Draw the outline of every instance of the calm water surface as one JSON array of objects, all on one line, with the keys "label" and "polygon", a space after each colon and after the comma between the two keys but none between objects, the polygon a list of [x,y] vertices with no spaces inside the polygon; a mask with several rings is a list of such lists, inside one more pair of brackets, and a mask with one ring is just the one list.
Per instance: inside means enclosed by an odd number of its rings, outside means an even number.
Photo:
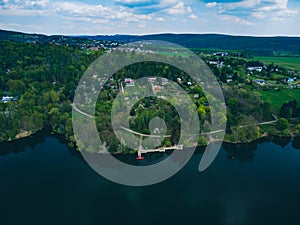
[{"label": "calm water surface", "polygon": [[[216,160],[205,172],[199,173],[197,169],[202,153],[201,148],[180,172],[168,180],[159,184],[146,187],[129,187],[116,184],[104,179],[96,173],[85,163],[80,154],[69,148],[59,137],[51,136],[46,132],[41,132],[33,137],[11,143],[0,143],[0,225],[21,224],[28,224],[101,225],[112,224],[129,225],[142,224],[157,225],[162,224],[233,225],[300,224],[300,139],[273,138],[248,145],[234,145],[224,144]],[[156,160],[167,156],[161,153],[147,157],[147,161]],[[122,156],[122,160],[134,161],[134,156]]]}]

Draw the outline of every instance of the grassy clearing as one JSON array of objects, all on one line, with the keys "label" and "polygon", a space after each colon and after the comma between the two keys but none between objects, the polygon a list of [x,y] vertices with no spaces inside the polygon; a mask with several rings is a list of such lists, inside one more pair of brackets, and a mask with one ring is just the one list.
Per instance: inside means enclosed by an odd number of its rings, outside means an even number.
[{"label": "grassy clearing", "polygon": [[263,91],[259,91],[262,101],[263,100],[266,102],[268,102],[275,108],[278,113],[283,103],[286,103],[293,100],[297,100],[297,101],[300,105],[300,89],[284,89],[280,91],[273,90]]},{"label": "grassy clearing", "polygon": [[269,64],[273,63],[276,65],[282,66],[288,69],[294,69],[300,71],[300,57],[269,57],[258,56],[253,58],[253,60],[255,60],[263,62],[265,64]]}]

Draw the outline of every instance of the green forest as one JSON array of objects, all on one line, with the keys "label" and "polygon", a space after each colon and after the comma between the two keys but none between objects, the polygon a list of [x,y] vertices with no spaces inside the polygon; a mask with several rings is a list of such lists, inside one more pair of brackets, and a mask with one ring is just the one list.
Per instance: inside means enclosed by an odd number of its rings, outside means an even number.
[{"label": "green forest", "polygon": [[0,102],[0,140],[11,140],[15,139],[17,134],[28,131],[34,132],[44,128],[49,125],[55,133],[64,134],[68,140],[72,140],[71,104],[73,99],[75,88],[82,75],[88,66],[98,57],[103,53],[100,51],[95,51],[89,54],[84,54],[78,48],[51,44],[41,44],[0,41],[0,60],[1,64],[0,77],[0,96],[18,96],[20,100],[4,103]]},{"label": "green forest", "polygon": [[[72,104],[75,90],[80,79],[90,64],[103,54],[105,50],[86,51],[78,46],[61,45],[53,43],[27,43],[8,41],[0,41],[0,96],[14,96],[14,100],[5,103],[0,101],[0,141],[14,140],[50,126],[53,133],[64,135],[70,146],[76,146],[72,127]],[[281,84],[279,79],[289,76],[290,70],[281,66],[271,63],[266,65],[262,62],[241,57],[236,52],[226,57],[212,55],[200,51],[200,56],[209,66],[219,81],[224,94],[227,111],[227,124],[225,140],[231,142],[248,142],[266,135],[274,134],[279,135],[300,135],[300,98],[296,89],[292,90],[286,88]],[[119,71],[104,85],[96,106],[96,122],[100,137],[106,140],[111,152],[128,152],[130,149],[123,149],[121,144],[115,137],[111,126],[110,113],[113,102],[122,85],[126,86],[123,78],[129,77],[135,79],[144,76],[161,76],[177,82],[179,77],[181,87],[190,95],[197,109],[202,131],[210,128],[210,108],[203,91],[188,75],[176,68],[162,63],[145,62],[128,66]],[[130,125],[133,130],[143,133],[149,133],[148,122],[153,118],[158,116],[167,121],[168,128],[167,133],[172,136],[164,140],[163,144],[167,146],[175,144],[180,133],[180,120],[173,106],[162,100],[150,96],[139,101],[132,110],[130,114]],[[292,93],[288,99],[274,107],[275,97],[286,92]],[[274,86],[267,86],[261,87],[251,81],[254,79],[264,79],[271,83],[274,82]],[[249,74],[247,67],[262,67],[266,66],[262,71]],[[199,136],[199,145],[204,145],[208,142],[204,136]],[[222,62],[223,67],[218,67],[208,62]],[[294,70],[294,75],[297,76],[298,71]],[[183,57],[174,55],[173,57]]]}]

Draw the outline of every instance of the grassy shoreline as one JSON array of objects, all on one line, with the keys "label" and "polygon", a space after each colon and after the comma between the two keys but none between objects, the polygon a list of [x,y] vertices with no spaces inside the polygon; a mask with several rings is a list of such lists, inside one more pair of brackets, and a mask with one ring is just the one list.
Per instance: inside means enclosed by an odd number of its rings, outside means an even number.
[{"label": "grassy shoreline", "polygon": [[[295,132],[290,129],[286,129],[289,132],[288,136],[286,132],[282,131],[278,131],[273,133],[269,133],[265,132],[261,133],[259,137],[254,139],[249,140],[245,142],[241,141],[233,141],[229,140],[229,138],[228,134],[225,134],[225,136],[223,140],[219,140],[217,139],[207,143],[206,145],[197,144],[195,147],[205,147],[209,144],[213,143],[220,142],[227,144],[231,144],[235,145],[242,144],[250,144],[264,138],[273,137],[278,137],[283,138],[281,137],[292,138],[296,138],[300,137],[300,134],[296,134]],[[48,128],[44,128],[36,131],[25,131],[17,135],[15,139],[1,141],[0,143],[7,142],[13,142],[21,140],[19,139],[24,139],[29,138],[43,131],[48,130]],[[135,153],[138,151],[133,150],[126,152],[122,152],[118,151],[110,154],[119,155],[137,154]],[[56,134],[50,131],[48,134],[52,136],[57,135],[62,136],[63,139],[67,141],[63,136],[65,135],[60,134]],[[78,151],[78,149],[73,147],[67,146],[73,149]]]}]

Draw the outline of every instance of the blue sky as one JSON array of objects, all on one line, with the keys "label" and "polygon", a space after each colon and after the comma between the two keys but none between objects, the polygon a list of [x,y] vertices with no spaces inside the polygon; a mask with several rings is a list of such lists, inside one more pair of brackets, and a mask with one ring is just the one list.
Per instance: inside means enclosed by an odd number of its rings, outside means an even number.
[{"label": "blue sky", "polygon": [[300,0],[151,0],[88,0],[84,1],[78,0],[70,0],[66,1],[58,0],[0,0],[0,28],[4,29],[20,31],[32,33],[55,34],[70,34],[74,35],[83,34],[138,34],[161,33],[219,33],[239,35],[270,36],[300,36]]}]

